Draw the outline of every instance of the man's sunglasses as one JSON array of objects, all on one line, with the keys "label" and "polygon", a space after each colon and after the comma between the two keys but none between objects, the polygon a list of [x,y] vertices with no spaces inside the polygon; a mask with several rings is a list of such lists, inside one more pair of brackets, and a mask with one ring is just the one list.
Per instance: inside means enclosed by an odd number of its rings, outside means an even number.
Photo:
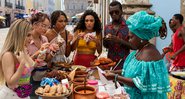
[{"label": "man's sunglasses", "polygon": [[108,13],[111,15],[116,14],[117,15],[121,12],[118,11],[112,11]]}]

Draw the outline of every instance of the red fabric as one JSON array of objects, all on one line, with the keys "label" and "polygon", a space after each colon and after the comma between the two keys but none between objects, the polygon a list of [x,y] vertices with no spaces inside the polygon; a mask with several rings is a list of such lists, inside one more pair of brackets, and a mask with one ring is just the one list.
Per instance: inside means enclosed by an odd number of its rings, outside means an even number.
[{"label": "red fabric", "polygon": [[93,62],[97,57],[95,55],[91,54],[76,54],[74,58],[74,64],[77,65],[82,65],[88,67],[92,66],[90,64],[90,62]]},{"label": "red fabric", "polygon": [[[185,43],[185,42],[184,42],[182,37],[178,37],[178,34],[182,27],[178,28],[173,36],[173,49],[174,53],[181,49],[181,48]],[[181,66],[185,67],[185,59],[184,61],[185,57],[185,51],[183,52],[179,54],[178,54],[173,63],[174,66],[178,66],[183,67]]]}]

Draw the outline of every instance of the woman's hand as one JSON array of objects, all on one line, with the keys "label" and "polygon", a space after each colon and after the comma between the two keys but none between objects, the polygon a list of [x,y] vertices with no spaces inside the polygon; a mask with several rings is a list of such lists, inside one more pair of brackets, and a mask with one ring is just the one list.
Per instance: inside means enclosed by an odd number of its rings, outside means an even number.
[{"label": "woman's hand", "polygon": [[82,32],[77,35],[77,39],[83,38],[85,34],[86,33]]},{"label": "woman's hand", "polygon": [[106,73],[104,74],[107,79],[109,80],[113,80],[115,76],[115,73],[113,73],[110,71],[106,71]]},{"label": "woman's hand", "polygon": [[54,52],[57,52],[59,49],[59,45],[54,43],[52,43],[51,45],[50,43],[49,49]]},{"label": "woman's hand", "polygon": [[97,42],[97,40],[98,40],[96,36],[90,35],[89,35],[88,39],[89,37],[89,41],[93,41]]},{"label": "woman's hand", "polygon": [[73,35],[69,33],[68,36],[68,42],[71,42],[73,39]]},{"label": "woman's hand", "polygon": [[42,43],[40,50],[43,50],[49,48],[50,44],[51,43],[44,43],[43,45]]},{"label": "woman's hand", "polygon": [[21,51],[20,50],[18,57],[19,63],[20,61],[20,66],[25,66],[25,64],[28,64],[30,66],[31,63],[29,63],[33,61],[31,61],[32,59],[30,61],[29,57],[25,52]]}]

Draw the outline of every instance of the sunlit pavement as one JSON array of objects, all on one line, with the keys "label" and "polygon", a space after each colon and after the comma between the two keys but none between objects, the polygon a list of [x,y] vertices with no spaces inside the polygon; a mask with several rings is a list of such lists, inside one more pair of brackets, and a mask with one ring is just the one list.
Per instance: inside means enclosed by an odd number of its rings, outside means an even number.
[{"label": "sunlit pavement", "polygon": [[8,32],[9,28],[0,28],[0,51],[2,49],[4,42]]}]

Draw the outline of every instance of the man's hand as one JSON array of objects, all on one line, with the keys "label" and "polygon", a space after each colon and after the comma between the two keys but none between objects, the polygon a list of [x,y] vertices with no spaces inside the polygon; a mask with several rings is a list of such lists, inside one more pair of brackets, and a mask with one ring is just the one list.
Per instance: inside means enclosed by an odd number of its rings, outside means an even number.
[{"label": "man's hand", "polygon": [[173,54],[170,58],[170,59],[175,60],[175,59],[177,55],[175,54]]}]

